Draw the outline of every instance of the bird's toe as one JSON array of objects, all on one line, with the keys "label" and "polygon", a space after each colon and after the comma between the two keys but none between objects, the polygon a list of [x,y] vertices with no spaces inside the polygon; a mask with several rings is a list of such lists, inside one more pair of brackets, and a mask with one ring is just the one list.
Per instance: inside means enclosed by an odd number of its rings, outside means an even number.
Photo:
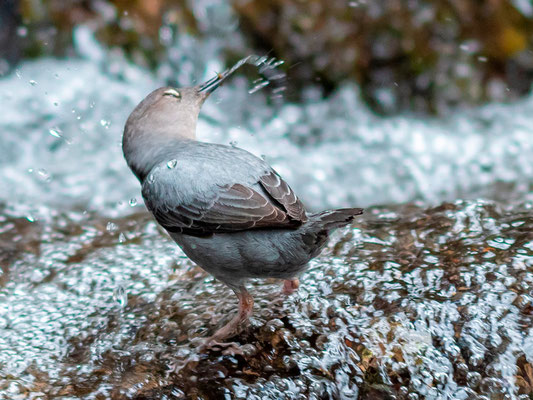
[{"label": "bird's toe", "polygon": [[200,347],[200,351],[211,351],[220,352],[224,355],[233,355],[231,356],[239,355],[244,356],[244,353],[242,349],[240,344],[236,342],[220,342],[213,339],[209,339]]},{"label": "bird's toe", "polygon": [[297,291],[300,285],[299,279],[295,278],[295,279],[284,280],[284,285],[282,291],[283,295],[289,295]]}]

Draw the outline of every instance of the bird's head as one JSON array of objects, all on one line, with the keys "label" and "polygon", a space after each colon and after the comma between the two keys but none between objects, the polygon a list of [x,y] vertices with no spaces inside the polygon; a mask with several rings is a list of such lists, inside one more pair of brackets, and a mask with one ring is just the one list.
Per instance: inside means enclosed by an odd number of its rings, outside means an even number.
[{"label": "bird's head", "polygon": [[211,93],[217,88],[243,64],[247,61],[249,57],[242,60],[230,69],[218,74],[211,79],[199,85],[184,88],[164,87],[155,90],[146,96],[131,113],[126,123],[122,142],[124,155],[130,167],[141,181],[158,159],[164,155],[165,149],[169,148],[170,143],[182,140],[194,140],[196,136],[196,127],[199,113],[202,105]]},{"label": "bird's head", "polygon": [[157,138],[168,138],[195,139],[196,125],[201,106],[210,94],[217,88],[230,76],[233,71],[228,70],[199,85],[184,88],[162,87],[153,91],[142,100],[130,115],[125,126],[124,137],[125,142],[146,137]]}]

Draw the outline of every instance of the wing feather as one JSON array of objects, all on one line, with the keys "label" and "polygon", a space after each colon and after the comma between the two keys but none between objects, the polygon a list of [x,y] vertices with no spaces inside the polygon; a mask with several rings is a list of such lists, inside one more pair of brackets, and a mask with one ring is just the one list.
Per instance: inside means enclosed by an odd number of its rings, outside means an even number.
[{"label": "wing feather", "polygon": [[283,207],[285,211],[291,218],[304,222],[307,220],[305,208],[296,195],[285,181],[272,169],[269,174],[265,175],[260,178],[260,182],[263,187],[268,193],[271,196]]},{"label": "wing feather", "polygon": [[172,199],[167,199],[164,203],[154,199],[146,201],[148,207],[160,224],[170,232],[179,232],[197,236],[205,236],[213,233],[232,232],[258,228],[281,228],[293,229],[301,225],[302,221],[294,218],[273,202],[251,188],[240,184],[235,184],[228,187],[221,187],[215,192],[212,201],[198,201],[172,206]]},{"label": "wing feather", "polygon": [[[233,232],[251,229],[295,229],[307,220],[304,206],[284,180],[266,164],[261,166],[262,170],[256,172],[252,169],[247,179],[238,178],[237,183],[227,184],[229,175],[224,175],[223,179],[217,178],[217,171],[211,169],[208,176],[211,178],[196,181],[192,172],[201,168],[199,159],[189,160],[190,172],[184,163],[183,168],[167,169],[164,164],[152,170],[150,178],[143,182],[143,196],[147,206],[159,223],[170,232],[179,232],[196,236],[208,236],[214,233]],[[255,158],[248,162],[262,163]],[[254,156],[246,154],[247,159]]]}]

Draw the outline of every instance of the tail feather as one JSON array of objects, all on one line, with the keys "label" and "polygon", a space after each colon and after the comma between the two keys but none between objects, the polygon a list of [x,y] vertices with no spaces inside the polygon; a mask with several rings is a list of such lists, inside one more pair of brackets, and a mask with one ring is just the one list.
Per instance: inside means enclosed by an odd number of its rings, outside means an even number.
[{"label": "tail feather", "polygon": [[309,216],[309,220],[303,225],[303,229],[297,231],[303,235],[301,236],[303,243],[307,246],[307,250],[309,254],[310,258],[317,256],[326,244],[331,231],[349,224],[356,216],[363,213],[363,209],[359,208],[345,208],[347,209],[327,210]]},{"label": "tail feather", "polygon": [[327,230],[339,228],[349,224],[357,215],[361,215],[363,212],[363,208],[343,208],[345,209],[328,210],[320,212],[316,214],[312,215],[310,219],[315,223],[318,223],[322,228]]}]

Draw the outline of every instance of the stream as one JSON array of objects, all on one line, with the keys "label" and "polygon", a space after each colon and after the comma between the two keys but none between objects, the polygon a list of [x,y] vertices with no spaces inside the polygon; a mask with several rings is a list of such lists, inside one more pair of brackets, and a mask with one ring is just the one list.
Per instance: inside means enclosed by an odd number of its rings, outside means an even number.
[{"label": "stream", "polygon": [[178,42],[180,69],[170,62],[151,73],[101,48],[86,27],[75,32],[78,57],[66,60],[46,58],[24,62],[12,73],[0,79],[0,267],[0,399],[220,399],[529,399],[533,389],[533,97],[457,111],[447,117],[377,116],[363,104],[357,87],[347,84],[325,99],[310,86],[303,104],[272,100],[272,91],[253,91],[253,83],[238,73],[204,104],[197,134],[202,140],[240,146],[267,160],[288,181],[310,210],[352,206],[366,206],[365,215],[334,235],[324,253],[310,264],[298,292],[286,298],[280,295],[281,285],[275,281],[254,281],[250,288],[256,302],[250,325],[234,339],[242,345],[243,355],[198,350],[198,343],[237,310],[231,291],[195,266],[153,221],[143,205],[138,184],[122,158],[121,137],[125,120],[138,101],[174,73],[182,84],[196,84],[223,69],[214,38],[199,43],[185,36]]}]

